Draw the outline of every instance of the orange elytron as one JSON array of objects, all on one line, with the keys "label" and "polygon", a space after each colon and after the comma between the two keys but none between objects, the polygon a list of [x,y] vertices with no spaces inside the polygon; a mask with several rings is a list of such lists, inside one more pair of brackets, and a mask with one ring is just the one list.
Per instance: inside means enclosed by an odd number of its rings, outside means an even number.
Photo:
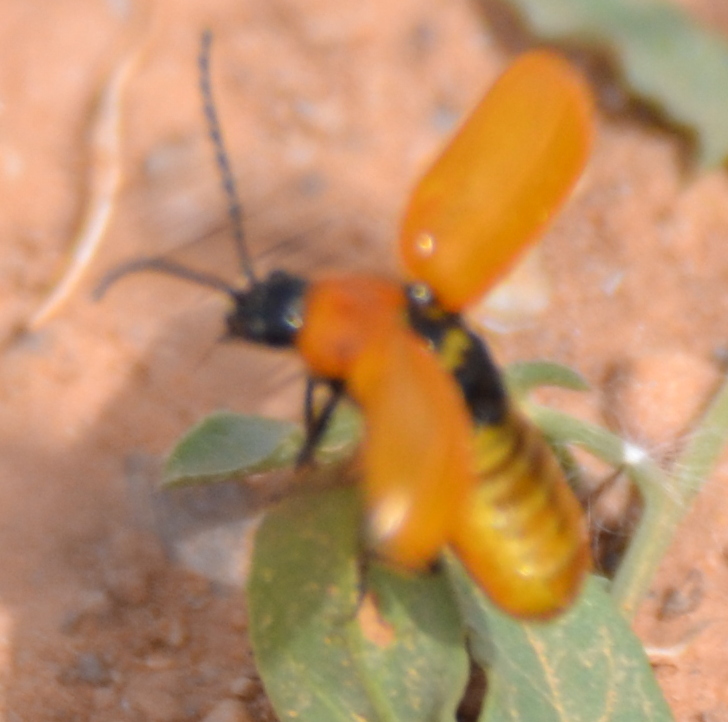
[{"label": "orange elytron", "polygon": [[[253,273],[242,238],[232,176],[225,160],[221,164],[247,283],[241,289],[163,259],[142,259],[115,270],[102,283],[102,290],[124,275],[139,270],[159,270],[224,291],[234,302],[226,320],[229,336],[276,347],[296,347],[312,376],[306,398],[307,440],[300,457],[310,458],[342,393],[360,405],[367,428],[362,456],[367,539],[375,552],[398,567],[419,570],[431,564],[449,544],[485,592],[506,612],[523,618],[546,618],[566,608],[576,594],[590,563],[583,514],[548,445],[511,405],[484,342],[466,327],[458,312],[496,283],[551,219],[572,188],[587,159],[592,133],[592,100],[584,82],[565,60],[548,51],[533,51],[518,58],[492,87],[414,191],[402,227],[400,248],[405,268],[413,281],[407,285],[372,275],[349,274],[308,281],[279,270],[260,280]],[[207,115],[218,156],[224,156],[217,117],[210,99],[207,71],[208,37],[201,58]],[[318,413],[314,413],[311,389],[315,383],[329,386],[331,396]]]},{"label": "orange elytron", "polygon": [[568,194],[587,161],[593,133],[592,98],[581,77],[561,57],[546,51],[533,51],[518,58],[491,89],[416,188],[403,223],[400,245],[406,269],[435,293],[431,300],[425,290],[413,295],[417,300],[412,324],[431,341],[459,382],[475,424],[474,447],[478,481],[468,494],[448,540],[473,577],[499,606],[516,617],[543,618],[559,612],[572,601],[590,564],[587,534],[582,512],[553,453],[537,431],[508,403],[481,340],[468,331],[455,313],[480,296],[510,268],[522,250],[542,232]]},{"label": "orange elytron", "polygon": [[496,82],[415,189],[402,226],[400,247],[405,267],[416,281],[424,282],[433,289],[442,308],[456,312],[481,297],[514,263],[520,252],[543,231],[568,194],[586,164],[592,137],[592,99],[582,79],[563,58],[546,51],[533,51],[518,58]]}]

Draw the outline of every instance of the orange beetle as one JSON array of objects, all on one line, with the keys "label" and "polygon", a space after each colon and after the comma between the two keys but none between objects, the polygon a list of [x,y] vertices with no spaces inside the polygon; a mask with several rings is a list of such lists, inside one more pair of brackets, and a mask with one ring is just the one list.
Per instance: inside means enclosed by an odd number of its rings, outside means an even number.
[{"label": "orange beetle", "polygon": [[582,512],[552,452],[539,433],[507,401],[482,341],[466,329],[455,312],[477,299],[511,267],[521,251],[541,233],[567,195],[586,163],[593,135],[592,98],[582,78],[558,55],[538,49],[517,58],[490,90],[415,189],[403,224],[400,247],[406,269],[435,292],[432,300],[420,289],[412,323],[439,351],[447,367],[458,379],[473,419],[477,484],[470,490],[448,539],[474,579],[501,608],[518,617],[545,618],[566,608],[575,595],[590,563],[586,527]]},{"label": "orange beetle", "polygon": [[[231,205],[231,214],[247,284],[240,289],[164,259],[141,259],[116,269],[101,283],[100,293],[121,277],[139,270],[158,270],[226,292],[234,304],[226,319],[229,336],[276,347],[296,347],[312,376],[306,399],[307,440],[300,458],[310,458],[342,393],[350,396],[362,409],[367,430],[363,453],[363,491],[369,543],[381,557],[400,567],[416,570],[430,566],[445,546],[451,545],[480,586],[506,612],[524,618],[546,618],[565,608],[575,596],[590,562],[583,514],[552,453],[540,434],[512,408],[484,343],[466,327],[458,312],[497,282],[554,215],[578,177],[587,159],[592,133],[592,99],[583,81],[564,59],[548,51],[533,51],[518,58],[492,87],[414,191],[403,224],[399,243],[404,265],[414,282],[405,285],[369,274],[343,274],[310,281],[276,270],[263,280],[254,275],[242,237],[233,179],[226,160],[208,82],[209,39],[206,35],[201,61],[206,111]],[[313,413],[312,384],[323,383],[331,389],[330,398],[318,414]]]}]

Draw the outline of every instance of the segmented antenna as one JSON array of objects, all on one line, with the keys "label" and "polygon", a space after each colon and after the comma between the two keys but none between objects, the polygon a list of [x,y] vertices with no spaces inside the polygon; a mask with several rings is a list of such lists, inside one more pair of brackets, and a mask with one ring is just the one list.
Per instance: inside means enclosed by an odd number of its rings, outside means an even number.
[{"label": "segmented antenna", "polygon": [[199,81],[203,102],[203,109],[207,123],[209,136],[213,144],[216,162],[220,173],[221,183],[228,202],[228,214],[232,229],[233,239],[237,251],[242,272],[253,286],[257,281],[244,237],[243,226],[243,213],[234,177],[226,150],[217,111],[214,103],[210,79],[210,51],[212,40],[212,33],[207,30],[203,33],[198,63],[200,75]]},{"label": "segmented antenna", "polygon": [[[242,208],[238,198],[236,186],[222,137],[216,110],[213,102],[210,82],[209,61],[212,36],[208,30],[203,34],[199,58],[200,82],[204,111],[208,125],[209,135],[213,143],[223,188],[228,201],[228,212],[232,227],[233,235],[242,271],[251,285],[257,283],[243,235]],[[97,301],[117,282],[128,275],[143,271],[151,271],[179,278],[223,292],[234,299],[238,291],[222,279],[214,275],[194,270],[176,262],[160,257],[148,257],[130,261],[113,269],[104,276],[94,291],[93,295]]]},{"label": "segmented antenna", "polygon": [[109,288],[122,278],[143,271],[148,271],[160,273],[178,278],[221,291],[231,297],[235,297],[236,290],[223,280],[213,275],[191,269],[183,265],[167,259],[158,257],[147,257],[132,260],[113,269],[104,276],[93,292],[94,300],[99,300],[105,295]]}]

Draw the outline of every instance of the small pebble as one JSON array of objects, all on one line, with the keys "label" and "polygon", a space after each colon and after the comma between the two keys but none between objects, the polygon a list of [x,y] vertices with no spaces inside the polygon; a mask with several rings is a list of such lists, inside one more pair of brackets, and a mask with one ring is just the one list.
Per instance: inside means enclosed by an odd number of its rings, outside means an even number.
[{"label": "small pebble", "polygon": [[230,693],[234,696],[244,700],[249,700],[255,697],[259,690],[259,685],[256,680],[248,676],[243,675],[233,680],[230,686]]},{"label": "small pebble", "polygon": [[101,712],[110,713],[118,706],[118,694],[114,687],[109,686],[105,687],[101,687],[94,690],[92,699],[93,701],[93,708],[96,713]]},{"label": "small pebble", "polygon": [[242,603],[237,605],[230,616],[230,623],[234,630],[241,632],[248,630],[248,615],[246,610]]},{"label": "small pebble", "polygon": [[177,650],[181,649],[186,646],[189,640],[189,628],[185,621],[179,616],[176,615],[171,617],[166,617],[160,620],[158,630],[158,638],[161,643],[170,649]]},{"label": "small pebble", "polygon": [[146,666],[150,669],[155,670],[164,670],[173,668],[175,665],[174,659],[168,655],[159,653],[157,654],[151,654],[146,657],[144,661]]},{"label": "small pebble", "polygon": [[112,676],[108,665],[98,654],[86,652],[78,655],[74,665],[63,670],[59,676],[59,682],[64,685],[85,684],[96,687],[102,687],[110,685],[112,681]]},{"label": "small pebble", "polygon": [[244,704],[240,701],[235,699],[224,699],[214,705],[214,707],[202,718],[202,722],[253,722],[252,718]]},{"label": "small pebble", "polygon": [[687,614],[698,608],[703,599],[705,591],[705,581],[704,576],[698,569],[692,568],[679,585],[668,587],[663,594],[657,614],[658,618],[663,621]]},{"label": "small pebble", "polygon": [[109,596],[104,590],[99,589],[86,591],[78,601],[75,609],[67,612],[61,623],[61,630],[67,634],[72,634],[76,633],[85,620],[92,619],[101,619],[109,615],[112,609],[112,602]]},{"label": "small pebble", "polygon": [[147,603],[150,599],[154,577],[164,568],[164,556],[158,541],[151,535],[127,529],[121,529],[111,536],[104,565],[104,582],[109,593],[120,605],[139,606]]},{"label": "small pebble", "polygon": [[129,682],[123,696],[123,704],[140,716],[147,722],[176,722],[185,718],[182,692],[184,688],[181,675],[175,672],[145,669],[143,673],[134,676]]}]

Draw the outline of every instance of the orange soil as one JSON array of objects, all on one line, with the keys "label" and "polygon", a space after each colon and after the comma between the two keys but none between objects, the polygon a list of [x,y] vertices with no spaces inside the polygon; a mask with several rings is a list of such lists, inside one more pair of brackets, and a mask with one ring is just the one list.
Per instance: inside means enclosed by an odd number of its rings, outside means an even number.
[{"label": "orange soil", "polygon": [[[239,346],[215,346],[223,304],[202,290],[144,274],[114,289],[101,304],[90,302],[90,291],[104,271],[123,259],[164,252],[208,235],[181,254],[191,264],[225,271],[232,263],[221,196],[201,113],[195,61],[202,27],[215,31],[214,85],[249,218],[250,242],[263,267],[274,262],[305,271],[331,264],[393,269],[393,238],[408,189],[453,125],[525,38],[463,0],[381,2],[180,0],[140,3],[70,0],[62,4],[8,0],[0,32],[5,61],[0,68],[0,236],[5,244],[0,265],[0,460],[0,712],[5,720],[172,720],[200,718],[212,710],[226,720],[267,718],[244,639],[246,622],[241,594],[169,563],[138,477],[191,423],[219,406],[294,416],[301,375],[296,361]],[[686,149],[678,137],[624,112],[601,117],[594,158],[577,194],[544,242],[544,268],[552,288],[545,314],[495,342],[501,360],[546,357],[575,366],[594,384],[593,393],[564,403],[596,419],[604,412],[625,434],[659,454],[681,434],[715,382],[728,335],[728,253],[728,182],[722,172],[698,175],[685,171]],[[659,678],[678,720],[718,720],[728,716],[728,679],[723,642],[728,632],[728,502],[722,489],[728,470],[723,464],[688,516],[635,626],[653,652]],[[65,268],[87,204],[117,165],[124,175],[108,230],[90,268],[70,298],[49,318],[27,328]],[[121,150],[116,161],[91,141],[98,98],[114,69],[137,48],[119,106]],[[705,0],[694,8],[728,31],[728,18],[721,0]],[[604,78],[596,79],[604,98],[622,97]],[[656,617],[671,589],[676,612]]]}]

